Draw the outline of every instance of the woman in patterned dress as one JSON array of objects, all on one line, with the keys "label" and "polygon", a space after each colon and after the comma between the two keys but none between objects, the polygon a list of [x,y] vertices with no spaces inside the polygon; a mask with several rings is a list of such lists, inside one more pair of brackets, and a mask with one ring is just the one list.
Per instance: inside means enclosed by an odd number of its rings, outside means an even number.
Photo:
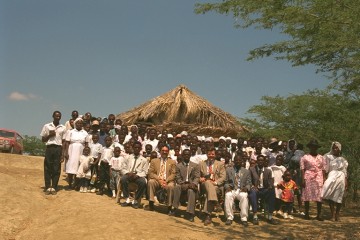
[{"label": "woman in patterned dress", "polygon": [[322,155],[318,154],[317,151],[320,146],[316,140],[311,140],[307,145],[310,151],[301,158],[300,163],[300,167],[302,174],[302,186],[303,190],[302,195],[302,200],[304,201],[305,211],[305,219],[308,220],[310,219],[309,212],[310,205],[310,201],[314,201],[317,202],[317,215],[316,220],[323,221],[321,214],[321,206],[322,208],[321,195],[325,173],[325,161]]},{"label": "woman in patterned dress", "polygon": [[[329,201],[330,208],[331,212],[331,221],[339,221],[339,213],[341,208],[343,196],[347,186],[347,171],[348,163],[346,159],[341,156],[341,144],[338,142],[333,142],[331,146],[330,152],[324,155],[326,162],[326,172],[329,174],[324,184],[322,192],[322,198]],[[336,207],[336,213],[335,210],[335,205]]]}]

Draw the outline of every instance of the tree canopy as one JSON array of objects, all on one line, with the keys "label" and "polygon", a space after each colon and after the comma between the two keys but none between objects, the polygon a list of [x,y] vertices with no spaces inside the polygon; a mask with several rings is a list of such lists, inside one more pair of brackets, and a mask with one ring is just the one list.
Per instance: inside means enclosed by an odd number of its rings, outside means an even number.
[{"label": "tree canopy", "polygon": [[212,3],[200,3],[195,5],[195,12],[199,14],[213,11],[223,14],[232,15],[236,20],[236,27],[244,28],[253,27],[264,29],[279,29],[281,33],[290,37],[289,40],[266,44],[250,51],[249,60],[273,55],[277,59],[284,59],[290,62],[295,66],[314,64],[317,68],[319,72],[325,72],[328,77],[333,80],[332,86],[358,99],[360,91],[360,3],[356,0],[240,0],[224,0],[222,1],[212,1]]}]

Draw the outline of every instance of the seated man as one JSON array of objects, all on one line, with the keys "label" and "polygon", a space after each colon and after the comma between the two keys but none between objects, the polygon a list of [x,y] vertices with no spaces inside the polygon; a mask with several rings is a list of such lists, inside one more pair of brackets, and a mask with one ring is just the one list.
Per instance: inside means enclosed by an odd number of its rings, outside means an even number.
[{"label": "seated man", "polygon": [[265,160],[265,156],[261,155],[257,155],[257,165],[249,169],[251,174],[252,182],[252,186],[249,195],[250,203],[252,207],[253,215],[253,224],[258,225],[259,223],[257,214],[258,206],[258,201],[260,197],[267,204],[268,208],[268,219],[269,223],[274,224],[278,223],[272,218],[272,214],[274,210],[275,199],[275,195],[274,184],[271,169],[264,167]]},{"label": "seated man", "polygon": [[171,209],[173,198],[174,189],[175,183],[175,175],[176,161],[171,159],[168,155],[169,155],[169,149],[167,146],[163,146],[160,151],[161,158],[152,159],[150,165],[148,173],[148,177],[149,181],[148,184],[149,204],[148,208],[144,208],[147,210],[154,211],[154,198],[156,191],[162,188],[166,190],[167,194],[167,199],[168,213],[171,214]]},{"label": "seated man", "polygon": [[246,163],[246,159],[242,159],[242,155],[235,155],[234,160],[234,166],[229,166],[226,170],[226,179],[224,187],[226,192],[225,197],[225,209],[227,217],[226,225],[231,225],[234,218],[233,207],[234,201],[235,199],[239,200],[239,203],[241,222],[244,226],[248,226],[247,222],[249,205],[248,200],[248,191],[250,191],[251,185],[251,178],[250,171],[245,168]]},{"label": "seated man", "polygon": [[215,148],[210,148],[207,152],[207,159],[199,164],[200,170],[200,182],[201,192],[206,194],[206,200],[205,204],[204,211],[207,215],[203,225],[208,225],[212,223],[211,216],[213,210],[218,201],[217,193],[223,185],[225,180],[226,176],[225,168],[223,163],[219,161],[215,161]]},{"label": "seated man", "polygon": [[196,194],[198,190],[198,187],[200,175],[199,165],[190,161],[191,153],[189,149],[183,149],[182,155],[183,161],[176,165],[176,185],[174,189],[174,198],[173,205],[174,209],[173,213],[175,213],[179,206],[180,198],[182,193],[187,194],[187,208],[186,212],[189,214],[188,219],[190,222],[194,222],[195,208]]},{"label": "seated man", "polygon": [[[146,177],[148,169],[148,163],[147,159],[143,157],[140,153],[142,146],[140,142],[135,142],[132,147],[133,153],[128,156],[124,162],[124,164],[121,170],[123,176],[121,179],[121,184],[124,198],[127,200],[120,205],[124,207],[132,205],[132,207],[136,209],[139,208],[140,201],[146,190],[147,183],[146,182]],[[136,192],[135,198],[133,202],[130,202],[129,193],[129,182],[133,182],[137,184],[138,188]]]}]

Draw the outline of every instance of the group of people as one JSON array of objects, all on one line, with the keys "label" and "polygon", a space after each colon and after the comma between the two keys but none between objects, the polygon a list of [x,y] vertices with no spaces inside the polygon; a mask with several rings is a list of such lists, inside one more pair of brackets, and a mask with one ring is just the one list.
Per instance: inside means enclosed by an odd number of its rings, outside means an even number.
[{"label": "group of people", "polygon": [[[155,128],[138,125],[126,126],[112,114],[103,119],[91,117],[91,112],[81,116],[74,110],[71,117],[64,125],[60,124],[61,112],[55,111],[52,116],[54,121],[44,125],[40,135],[46,146],[44,165],[45,195],[57,194],[62,161],[67,175],[68,190],[77,190],[82,193],[91,192],[101,195],[106,194],[114,198],[120,195],[124,200],[120,206],[138,209],[141,205],[141,201],[145,196],[149,203],[144,209],[153,212],[157,201],[166,204],[169,216],[179,215],[179,206],[186,203],[186,217],[189,221],[194,222],[196,204],[200,203],[202,210],[205,214],[204,225],[212,224],[212,213],[223,208],[226,218],[225,225],[231,225],[234,219],[234,211],[240,211],[241,224],[248,226],[249,211],[252,212],[252,224],[259,225],[258,210],[263,209],[266,214],[266,220],[271,224],[278,224],[273,215],[280,215],[285,219],[293,219],[294,203],[296,198],[298,205],[298,212],[303,214],[305,219],[310,220],[310,202],[317,202],[317,220],[323,221],[321,210],[323,200],[328,200],[331,212],[331,220],[338,221],[344,193],[347,187],[347,161],[341,154],[341,143],[333,142],[329,152],[323,156],[318,153],[320,146],[316,140],[311,140],[307,145],[309,152],[305,153],[302,146],[293,139],[286,141],[280,141],[276,139],[252,138],[247,141],[243,138],[234,139],[222,136],[215,142],[213,137],[197,136],[184,132],[178,133],[165,130],[160,132]],[[131,186],[135,186],[136,190],[132,199],[130,196]]]}]

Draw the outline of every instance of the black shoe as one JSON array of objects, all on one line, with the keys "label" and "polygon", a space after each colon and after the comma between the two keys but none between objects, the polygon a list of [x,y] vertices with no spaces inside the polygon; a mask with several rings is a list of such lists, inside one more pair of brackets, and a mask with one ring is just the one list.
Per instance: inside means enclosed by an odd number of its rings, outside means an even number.
[{"label": "black shoe", "polygon": [[103,191],[101,190],[100,190],[95,194],[98,195],[103,195]]},{"label": "black shoe", "polygon": [[57,193],[58,192],[54,189],[52,189],[51,193],[52,195],[56,195]]},{"label": "black shoe", "polygon": [[324,221],[324,219],[322,217],[318,216],[317,215],[316,220],[320,221]]},{"label": "black shoe", "polygon": [[248,222],[246,221],[241,221],[241,224],[245,227],[249,226],[248,225]]},{"label": "black shoe", "polygon": [[205,220],[204,223],[205,226],[210,225],[212,222],[211,217],[208,215]]},{"label": "black shoe", "polygon": [[138,202],[137,202],[133,204],[132,205],[132,206],[134,209],[138,209],[140,207]]},{"label": "black shoe", "polygon": [[279,222],[273,218],[272,218],[268,220],[268,223],[273,224],[271,225],[275,225],[279,224]]},{"label": "black shoe", "polygon": [[259,225],[259,221],[258,218],[254,218],[253,221],[254,226],[255,225]]},{"label": "black shoe", "polygon": [[228,219],[227,220],[225,223],[225,225],[231,225],[232,224],[232,220]]},{"label": "black shoe", "polygon": [[188,220],[191,222],[194,222],[194,215],[193,214],[189,214],[188,216]]},{"label": "black shoe", "polygon": [[306,220],[311,220],[311,219],[309,215],[305,215],[304,218]]},{"label": "black shoe", "polygon": [[169,210],[168,212],[168,216],[175,216],[175,210]]},{"label": "black shoe", "polygon": [[145,207],[144,206],[144,210],[149,211],[154,211],[154,202],[150,201],[149,200],[149,205]]},{"label": "black shoe", "polygon": [[131,202],[127,203],[128,202],[124,202],[120,204],[123,208],[124,207],[131,206],[132,205]]}]

